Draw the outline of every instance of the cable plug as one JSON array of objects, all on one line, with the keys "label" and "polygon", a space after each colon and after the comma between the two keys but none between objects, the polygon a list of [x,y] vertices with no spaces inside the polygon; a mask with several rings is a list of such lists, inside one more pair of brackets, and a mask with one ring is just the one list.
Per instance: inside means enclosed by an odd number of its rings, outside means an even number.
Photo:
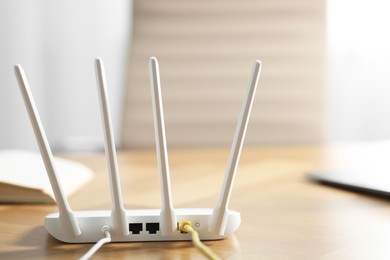
[{"label": "cable plug", "polygon": [[191,227],[192,227],[192,222],[190,221],[180,221],[178,222],[177,223],[177,229],[180,230],[181,233],[188,233],[188,230],[184,227],[187,225]]},{"label": "cable plug", "polygon": [[104,225],[103,227],[102,225],[101,231],[104,236],[106,233],[107,232],[111,231],[110,230],[110,226],[106,225]]}]

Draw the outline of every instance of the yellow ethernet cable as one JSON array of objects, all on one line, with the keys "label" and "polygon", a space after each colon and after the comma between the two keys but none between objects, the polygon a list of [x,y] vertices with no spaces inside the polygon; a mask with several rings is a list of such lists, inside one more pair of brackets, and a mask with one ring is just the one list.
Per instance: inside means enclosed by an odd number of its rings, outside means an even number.
[{"label": "yellow ethernet cable", "polygon": [[192,227],[192,223],[189,221],[180,221],[182,222],[178,222],[178,229],[183,232],[190,233],[192,237],[192,241],[194,246],[205,256],[209,259],[212,260],[220,260],[220,259],[213,251],[200,241],[198,232],[193,229]]}]

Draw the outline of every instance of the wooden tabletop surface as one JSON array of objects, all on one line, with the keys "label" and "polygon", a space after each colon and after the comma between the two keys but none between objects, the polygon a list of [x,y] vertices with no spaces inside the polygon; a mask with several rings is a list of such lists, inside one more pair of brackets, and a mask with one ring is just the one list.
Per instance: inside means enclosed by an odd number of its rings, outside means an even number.
[{"label": "wooden tabletop surface", "polygon": [[[204,242],[223,259],[390,259],[390,200],[378,198],[315,184],[306,180],[305,173],[323,167],[324,149],[318,146],[314,147],[292,146],[288,147],[245,147],[241,158],[233,191],[230,208],[241,212],[242,224],[235,234],[223,240]],[[78,259],[90,248],[92,244],[65,244],[51,237],[46,231],[43,225],[44,217],[49,213],[57,211],[56,205],[0,205],[0,259]],[[173,202],[175,207],[214,207],[222,182],[229,150],[219,149],[190,149],[186,150],[172,149],[169,154]],[[121,151],[118,156],[125,208],[160,208],[160,193],[155,154],[153,150]],[[135,243],[114,243],[103,246],[92,259],[204,259],[190,242],[139,242]],[[111,209],[105,157],[101,154],[65,156],[90,166],[96,172],[96,176],[84,189],[79,191],[70,198],[70,205],[75,210]]]}]

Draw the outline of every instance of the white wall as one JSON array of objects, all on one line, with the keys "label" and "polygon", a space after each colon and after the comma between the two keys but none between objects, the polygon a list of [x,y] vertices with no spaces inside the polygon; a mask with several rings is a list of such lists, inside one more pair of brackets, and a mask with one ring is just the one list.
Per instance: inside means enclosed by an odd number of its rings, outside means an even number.
[{"label": "white wall", "polygon": [[18,63],[22,64],[29,80],[49,140],[55,149],[71,148],[77,150],[81,148],[90,149],[102,146],[102,131],[94,71],[94,58],[99,56],[103,58],[106,68],[108,85],[116,137],[118,140],[120,132],[122,104],[122,93],[127,80],[126,76],[131,32],[132,2],[125,0],[108,1],[100,0],[66,1],[30,0],[2,0],[0,6],[0,149],[11,148],[37,149],[33,134],[13,73],[13,65]]},{"label": "white wall", "polygon": [[390,2],[378,0],[328,0],[328,36],[329,58],[329,90],[328,101],[329,109],[328,132],[330,140],[362,140],[390,138],[390,33],[389,29],[390,21]]}]

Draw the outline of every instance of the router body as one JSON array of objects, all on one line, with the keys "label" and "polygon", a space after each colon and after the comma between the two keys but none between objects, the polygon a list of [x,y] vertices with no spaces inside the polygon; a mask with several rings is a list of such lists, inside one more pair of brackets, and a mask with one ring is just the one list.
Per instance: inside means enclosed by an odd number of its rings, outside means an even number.
[{"label": "router body", "polygon": [[193,229],[197,231],[201,240],[213,240],[222,239],[234,233],[239,227],[241,220],[240,213],[228,209],[232,188],[253,102],[261,68],[261,61],[256,61],[254,65],[236,129],[232,144],[225,176],[217,205],[212,209],[174,209],[171,194],[169,169],[162,101],[158,60],[152,56],[149,64],[156,145],[158,168],[161,190],[161,209],[126,210],[123,206],[114,140],[111,122],[103,61],[99,58],[95,60],[95,66],[104,134],[106,155],[108,169],[109,185],[111,192],[112,210],[102,211],[72,211],[64,194],[61,183],[57,176],[52,153],[24,72],[20,65],[15,65],[15,74],[35,135],[55,197],[59,212],[47,215],[45,219],[45,227],[52,236],[61,241],[69,243],[89,243],[99,241],[105,232],[109,231],[113,242],[151,241],[191,240],[190,234],[180,232],[177,226],[182,221],[191,222]]},{"label": "router body", "polygon": [[[162,235],[160,228],[161,219],[160,217],[161,209],[147,209],[143,210],[126,210],[126,218],[130,232],[126,235],[112,233],[112,242],[157,241],[168,241],[191,240],[191,235],[187,233],[176,232],[170,235]],[[79,236],[68,235],[63,232],[58,213],[53,213],[46,216],[45,221],[45,226],[47,230],[52,236],[61,241],[68,243],[86,243],[98,241],[102,236],[100,230],[102,226],[111,224],[111,211],[75,211],[75,217],[83,233]],[[216,234],[208,230],[209,222],[213,209],[209,208],[191,208],[187,209],[175,209],[177,221],[191,221],[194,228],[199,234],[201,240],[215,240],[222,239],[234,233],[238,228],[241,222],[240,213],[236,211],[229,210],[227,223],[224,235]]]}]

